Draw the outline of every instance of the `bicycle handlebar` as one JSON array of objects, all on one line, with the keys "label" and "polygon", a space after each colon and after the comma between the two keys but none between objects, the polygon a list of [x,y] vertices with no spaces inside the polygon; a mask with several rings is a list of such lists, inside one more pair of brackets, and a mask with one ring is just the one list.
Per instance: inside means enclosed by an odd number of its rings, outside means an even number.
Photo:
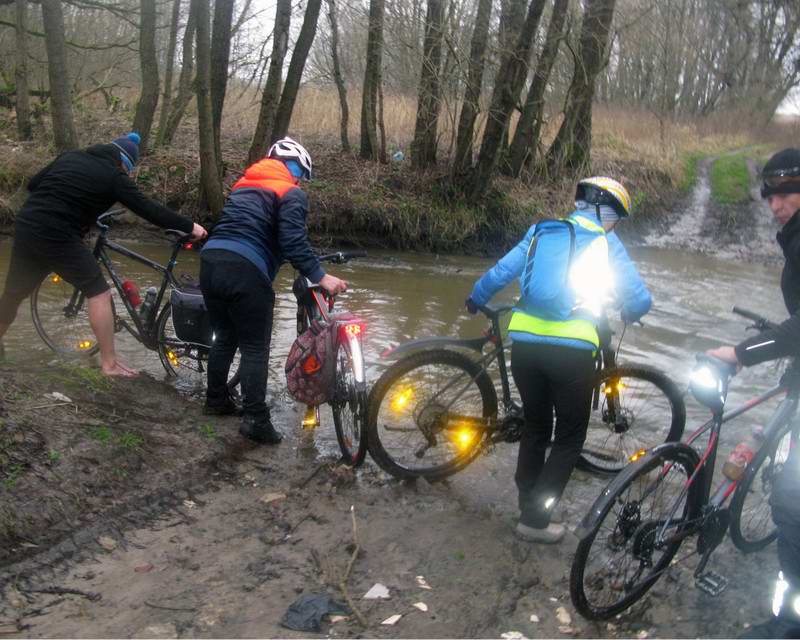
[{"label": "bicycle handlebar", "polygon": [[96,220],[96,224],[100,229],[106,230],[109,228],[105,221],[108,218],[112,218],[127,213],[127,210],[123,209],[113,209],[99,216]]},{"label": "bicycle handlebar", "polygon": [[769,320],[749,310],[734,306],[731,312],[753,321],[754,323],[753,327],[759,331],[765,331],[774,329],[778,326]]},{"label": "bicycle handlebar", "polygon": [[366,251],[360,250],[361,251],[337,252],[320,256],[317,257],[320,262],[330,262],[334,264],[344,264],[348,262],[352,259],[365,257],[368,255]]}]

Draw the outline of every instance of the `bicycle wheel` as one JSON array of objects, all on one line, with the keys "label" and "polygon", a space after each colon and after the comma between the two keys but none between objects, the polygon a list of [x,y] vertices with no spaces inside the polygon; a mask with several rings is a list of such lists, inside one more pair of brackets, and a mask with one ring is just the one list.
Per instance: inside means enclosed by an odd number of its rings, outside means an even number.
[{"label": "bicycle wheel", "polygon": [[642,449],[649,449],[663,443],[680,440],[685,426],[686,414],[685,406],[681,392],[668,376],[658,371],[644,366],[627,366],[601,370],[595,392],[586,439],[578,463],[579,468],[598,473],[617,473],[628,464],[630,456]]},{"label": "bicycle wheel", "polygon": [[171,305],[166,303],[159,313],[157,320],[158,352],[162,364],[170,377],[178,377],[182,383],[194,386],[202,385],[208,357],[208,348],[203,346],[184,342],[177,337],[172,320]]},{"label": "bicycle wheel", "polygon": [[772,439],[761,446],[747,468],[744,476],[738,484],[733,496],[730,509],[731,513],[730,536],[737,548],[746,553],[756,552],[768,546],[777,536],[777,529],[771,517],[771,509],[769,501],[775,479],[789,456],[791,436],[790,425],[786,424]]},{"label": "bicycle wheel", "polygon": [[340,344],[338,349],[336,363],[336,387],[333,398],[330,402],[337,439],[342,453],[343,462],[352,466],[360,466],[365,459],[367,448],[367,433],[366,426],[367,404],[367,395],[365,385],[357,383],[354,375],[350,352],[344,344]]},{"label": "bicycle wheel", "polygon": [[382,469],[400,479],[423,477],[433,481],[453,474],[472,462],[482,449],[484,441],[495,427],[497,416],[497,397],[490,378],[477,362],[458,352],[443,350],[431,350],[412,354],[394,364],[384,372],[370,393],[368,419],[368,444],[370,453]]},{"label": "bicycle wheel", "polygon": [[589,619],[606,619],[626,609],[642,597],[669,566],[681,543],[689,522],[699,514],[702,500],[698,483],[693,483],[688,493],[682,496],[682,491],[694,468],[689,455],[669,445],[664,451],[647,456],[632,464],[615,479],[592,507],[590,514],[594,519],[588,534],[579,541],[571,570],[570,591],[573,604],[580,614]]},{"label": "bicycle wheel", "polygon": [[[98,352],[99,347],[89,321],[87,301],[83,294],[56,274],[49,274],[34,291],[30,300],[32,319],[37,332],[48,347],[59,354],[82,354],[93,355]],[[111,302],[113,314],[113,298]]]}]

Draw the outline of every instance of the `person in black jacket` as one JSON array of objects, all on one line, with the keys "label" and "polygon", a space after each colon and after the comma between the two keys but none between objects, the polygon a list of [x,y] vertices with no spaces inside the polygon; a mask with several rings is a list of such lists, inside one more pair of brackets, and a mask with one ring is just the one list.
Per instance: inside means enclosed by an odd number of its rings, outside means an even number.
[{"label": "person in black jacket", "polygon": [[[773,330],[760,333],[735,346],[725,346],[709,351],[710,355],[740,366],[749,366],[783,357],[800,355],[800,149],[790,148],[779,152],[771,157],[762,170],[762,197],[766,198],[775,218],[782,228],[777,235],[777,241],[783,251],[785,262],[781,277],[781,289],[790,317]],[[773,603],[773,617],[764,623],[753,626],[742,638],[800,638],[800,447],[793,447],[780,473],[776,476],[770,501],[773,517],[778,529],[778,556],[781,569],[775,588]]]},{"label": "person in black jacket", "polygon": [[214,334],[214,341],[209,355],[207,396],[204,413],[214,415],[238,414],[238,409],[228,393],[227,383],[230,366],[237,348],[241,350],[243,417],[239,433],[259,443],[276,444],[283,438],[272,424],[265,400],[267,372],[275,297],[272,284],[282,262],[289,261],[300,273],[333,295],[346,290],[347,282],[325,273],[310,246],[305,227],[308,210],[307,196],[298,186],[299,179],[311,179],[312,161],[304,147],[288,137],[273,143],[266,157],[247,168],[243,177],[233,187],[224,207],[222,214],[201,254],[200,284]]},{"label": "person in black jacket", "polygon": [[16,217],[11,259],[4,292],[0,300],[0,341],[15,318],[20,303],[30,295],[47,275],[53,271],[87,296],[89,321],[98,341],[102,372],[110,376],[131,376],[137,373],[119,361],[114,347],[114,324],[110,290],[91,251],[81,240],[99,216],[118,201],[137,215],[163,228],[172,228],[192,234],[194,241],[206,237],[205,229],[143,195],[129,176],[138,160],[139,134],[131,133],[108,144],[93,145],[85,150],[68,151],[62,154],[36,174],[28,183],[29,196]]}]

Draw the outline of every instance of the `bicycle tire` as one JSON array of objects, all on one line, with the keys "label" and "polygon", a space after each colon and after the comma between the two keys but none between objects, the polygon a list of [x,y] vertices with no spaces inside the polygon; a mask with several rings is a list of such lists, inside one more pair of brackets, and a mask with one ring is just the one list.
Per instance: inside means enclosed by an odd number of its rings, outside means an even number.
[{"label": "bicycle tire", "polygon": [[[658,509],[658,485],[671,488],[679,495],[694,470],[694,460],[676,445],[664,445],[660,449],[633,463],[613,480],[592,507],[587,518],[592,518],[592,523],[578,545],[573,561],[570,577],[570,592],[573,605],[580,614],[590,620],[608,619],[626,609],[643,597],[669,566],[685,537],[680,536],[660,547],[652,543],[658,526],[664,523],[675,502],[666,500],[662,517],[643,518],[642,500],[629,500],[636,486],[645,485],[639,492],[640,497],[655,496],[654,505]],[[694,482],[686,495],[682,511],[679,504],[676,514],[680,513],[676,526],[676,533],[685,533],[685,523],[697,517],[700,512],[702,498],[699,486],[703,482]],[[596,572],[586,570],[594,566],[591,554],[594,547],[599,554],[612,553],[615,548],[625,551],[617,562],[602,558]],[[629,578],[626,570],[636,567],[638,561],[640,572],[650,563],[650,570],[643,577],[632,582],[636,574]],[[618,599],[602,604],[598,600],[604,593],[622,594]],[[652,555],[657,550],[661,555],[654,563]],[[647,476],[660,468],[655,477],[648,480]],[[616,520],[606,524],[609,515]]]},{"label": "bicycle tire", "polygon": [[[744,476],[737,486],[732,499],[730,508],[731,520],[729,531],[734,545],[744,553],[753,553],[763,549],[777,538],[777,528],[771,518],[771,508],[769,504],[774,478],[780,471],[788,453],[789,443],[787,437],[791,438],[791,423],[787,422],[776,433],[769,442],[761,446],[746,469]],[[756,500],[759,521],[766,525],[766,532],[751,536],[747,526],[743,526],[742,516],[745,511],[744,507],[754,483],[760,478],[762,484],[760,495]],[[781,467],[776,468],[776,457]],[[765,461],[769,461],[768,465],[764,468]]]},{"label": "bicycle tire", "polygon": [[[31,313],[34,326],[39,336],[50,349],[57,353],[67,355],[95,355],[100,350],[88,319],[88,310],[86,299],[82,297],[74,320],[70,323],[64,309],[75,293],[82,295],[78,290],[55,274],[49,274],[36,288],[31,295],[30,302]],[[112,314],[115,316],[113,298],[111,298]],[[48,316],[54,318],[53,323],[44,320]],[[47,304],[43,298],[50,297],[52,302]],[[46,297],[43,291],[43,286],[49,289]],[[91,347],[81,347],[87,342],[91,343]]]},{"label": "bicycle tire", "polygon": [[345,464],[356,467],[360,466],[364,462],[367,451],[367,395],[364,384],[360,389],[355,381],[348,352],[344,344],[339,344],[336,362],[336,390],[330,403],[337,440],[342,454],[342,460]]},{"label": "bicycle tire", "polygon": [[[440,349],[416,352],[396,362],[383,373],[370,392],[368,416],[368,447],[371,455],[383,470],[399,479],[408,480],[423,477],[431,481],[440,480],[457,472],[472,462],[482,450],[490,431],[466,432],[466,439],[459,443],[445,438],[435,439],[444,429],[433,432],[432,427],[427,438],[420,427],[421,423],[439,424],[440,420],[439,408],[430,401],[424,405],[414,401],[409,412],[404,405],[413,398],[412,393],[425,392],[429,386],[443,380],[450,382],[464,375],[469,376],[472,393],[469,399],[473,405],[470,417],[495,424],[497,416],[497,398],[494,385],[484,369],[474,360],[458,352]],[[392,432],[405,432],[411,437],[421,436],[422,445],[414,450],[411,462],[400,454],[407,453],[395,446]],[[400,410],[395,407],[394,412],[399,414],[402,421],[411,426],[401,427],[389,426],[385,422],[396,398],[407,395]],[[415,460],[422,460],[432,447],[444,451],[444,459],[434,463],[411,464]],[[450,376],[437,375],[435,371],[423,376],[424,367],[438,367],[444,371],[451,369]],[[407,377],[413,380],[413,385],[399,391]],[[465,398],[466,386],[455,399]],[[390,406],[384,406],[386,400],[391,397]],[[399,389],[394,396],[393,389]]]},{"label": "bicycle tire", "polygon": [[[578,468],[595,473],[617,473],[628,464],[630,456],[641,449],[650,449],[660,444],[679,441],[683,435],[686,419],[686,410],[682,393],[669,377],[656,369],[641,365],[609,368],[599,371],[585,443],[577,464]],[[612,412],[612,401],[617,403]],[[605,393],[610,388],[612,393]]]}]

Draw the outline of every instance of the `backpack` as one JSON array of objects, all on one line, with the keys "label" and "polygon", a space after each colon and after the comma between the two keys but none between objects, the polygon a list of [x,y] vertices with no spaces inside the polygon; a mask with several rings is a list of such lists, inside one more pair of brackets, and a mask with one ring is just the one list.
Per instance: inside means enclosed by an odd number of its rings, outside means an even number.
[{"label": "backpack", "polygon": [[598,225],[579,222],[572,219],[548,220],[537,223],[527,252],[525,265],[520,279],[521,297],[518,306],[532,315],[553,321],[563,321],[569,319],[577,308],[583,307],[595,291],[599,292],[608,285],[608,246],[604,231]]},{"label": "backpack", "polygon": [[336,325],[316,318],[304,332],[297,337],[289,352],[285,367],[288,392],[296,401],[310,405],[326,404],[333,396],[336,379]]},{"label": "backpack", "polygon": [[199,288],[188,286],[183,289],[173,289],[170,298],[173,324],[177,338],[184,342],[202,345],[210,347],[212,343],[213,332],[202,294]]}]

